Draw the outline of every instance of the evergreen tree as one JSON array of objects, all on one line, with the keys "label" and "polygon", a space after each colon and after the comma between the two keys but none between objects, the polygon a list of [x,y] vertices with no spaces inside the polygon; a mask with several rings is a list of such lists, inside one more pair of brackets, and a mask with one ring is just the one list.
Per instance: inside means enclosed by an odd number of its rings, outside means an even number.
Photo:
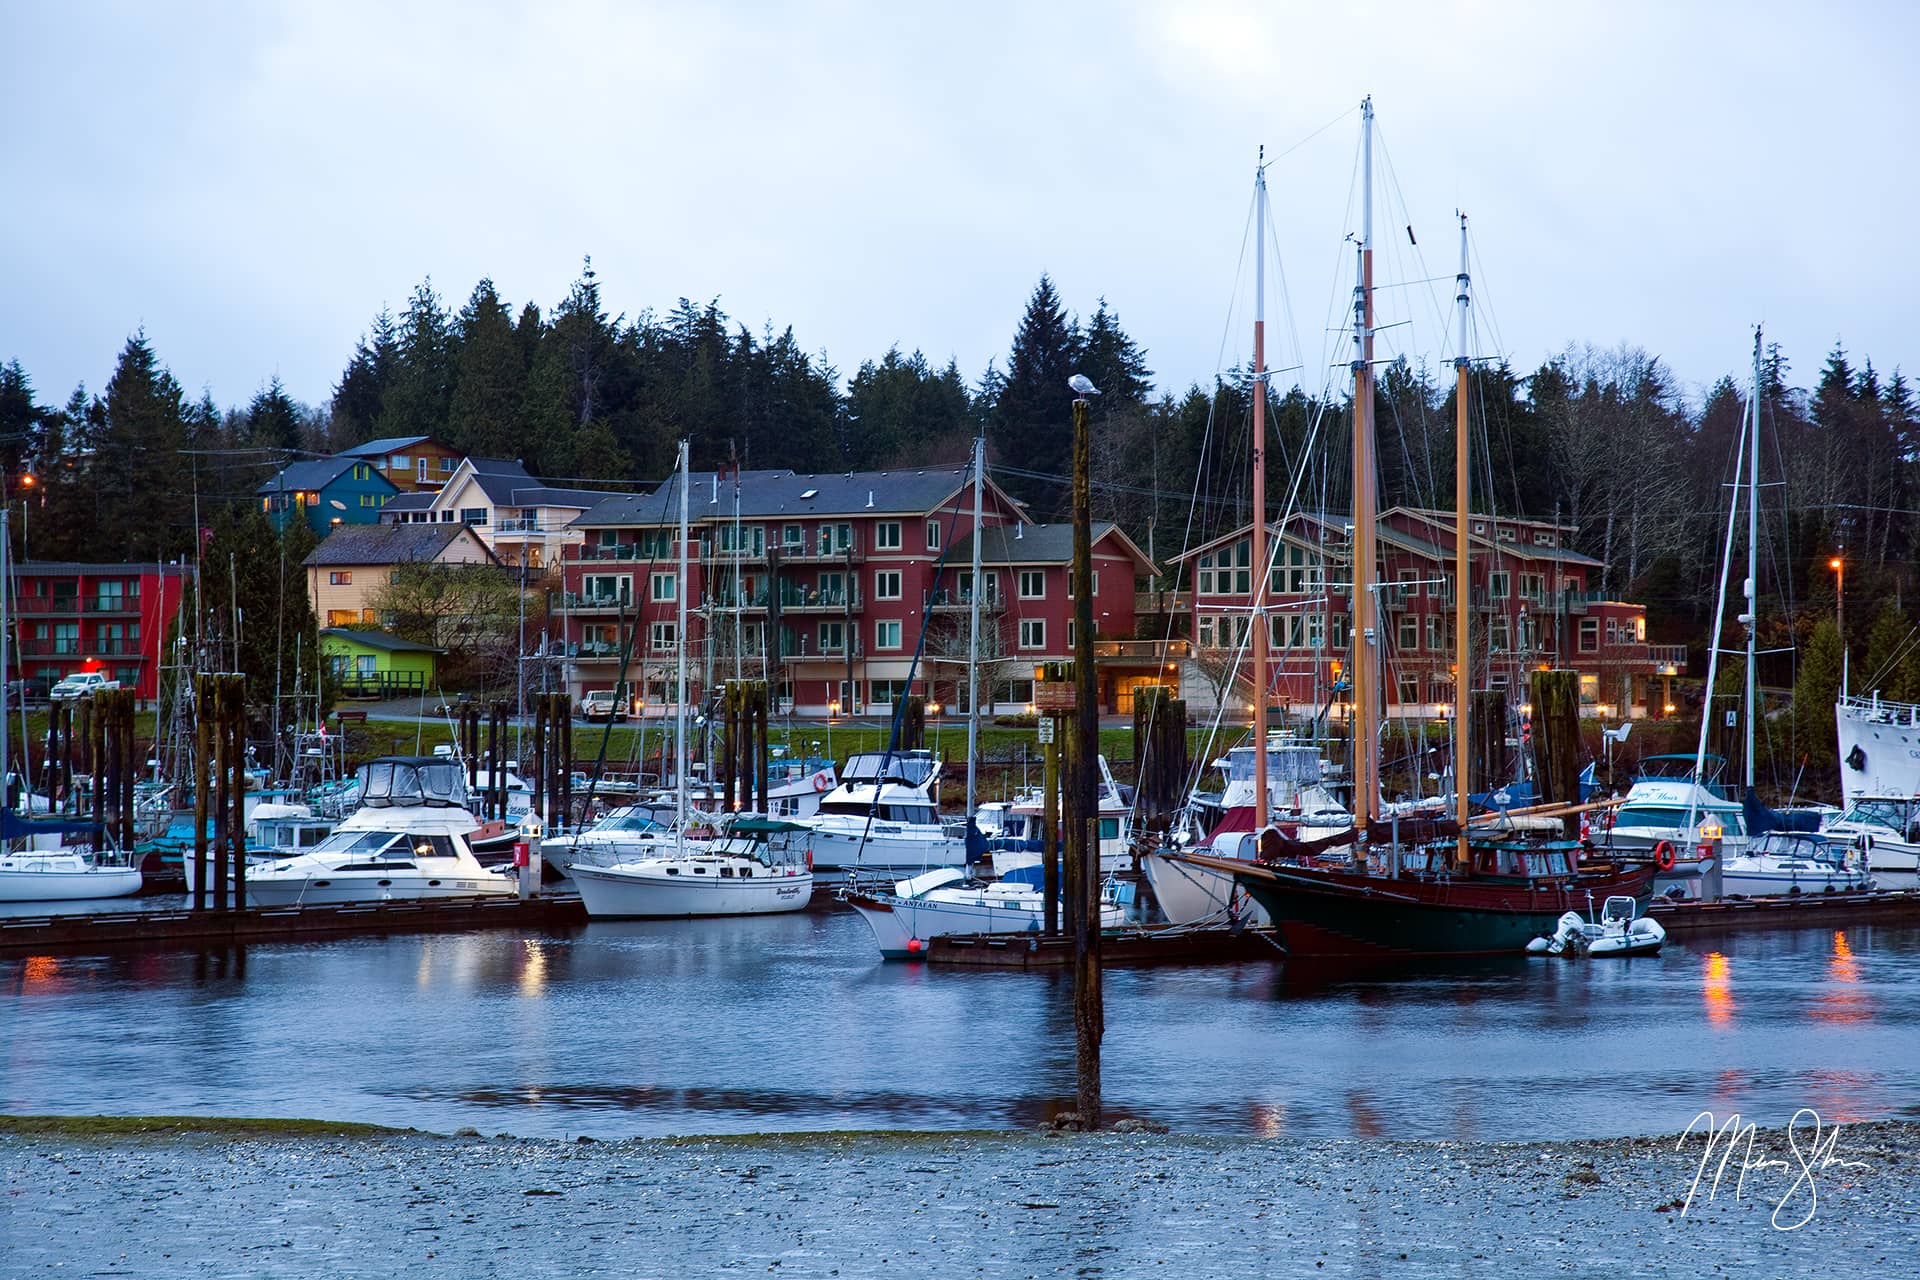
[{"label": "evergreen tree", "polygon": [[275,693],[291,694],[300,668],[306,669],[309,689],[317,666],[318,628],[308,600],[302,561],[318,542],[303,521],[291,521],[286,539],[277,535],[257,503],[227,503],[213,513],[202,559],[202,590],[210,631],[218,638],[222,658],[234,659],[237,627],[237,668],[247,675],[247,701],[257,707],[270,706]]},{"label": "evergreen tree", "polygon": [[459,339],[446,440],[470,454],[486,457],[518,457],[526,374],[520,335],[516,332],[509,312],[496,293],[491,280],[481,280],[457,319]]},{"label": "evergreen tree", "polygon": [[36,402],[30,379],[16,358],[0,366],[0,467],[4,468],[10,493],[31,458],[37,454],[50,412]]},{"label": "evergreen tree", "polygon": [[1894,602],[1887,601],[1869,630],[1864,658],[1857,670],[1856,686],[1864,690],[1877,691],[1881,697],[1900,702],[1920,702],[1920,636],[1907,616]]},{"label": "evergreen tree", "polygon": [[276,374],[266,386],[256,393],[246,412],[246,438],[251,447],[296,452],[303,448],[301,411],[286,393],[280,378]]},{"label": "evergreen tree", "polygon": [[187,442],[181,390],[140,331],[128,340],[106,389],[104,422],[87,472],[95,504],[94,536],[96,551],[109,547],[130,560],[162,560],[189,545],[191,496],[187,462],[183,452]]},{"label": "evergreen tree", "polygon": [[[1044,273],[1030,296],[1009,353],[1005,377],[989,414],[989,439],[1002,461],[1052,476],[1068,476],[1071,470],[1073,394],[1067,386],[1080,356],[1081,335],[1068,317],[1051,279]],[[1018,479],[1012,486],[1016,494],[1034,502],[1036,517],[1049,518],[1070,508],[1070,485],[1057,480]]]},{"label": "evergreen tree", "polygon": [[850,382],[845,412],[855,426],[847,463],[852,468],[903,467],[922,465],[951,455],[955,449],[964,450],[972,429],[970,400],[958,370],[952,363],[936,374],[919,350],[904,358],[895,346],[879,362],[865,361]]},{"label": "evergreen tree", "polygon": [[370,335],[362,337],[334,393],[331,415],[331,440],[334,448],[342,449],[376,438],[387,389],[399,359],[398,341],[391,313],[384,308],[375,317]]},{"label": "evergreen tree", "polygon": [[1816,761],[1830,761],[1836,758],[1837,746],[1834,706],[1840,688],[1842,671],[1842,646],[1837,626],[1831,618],[1823,618],[1816,626],[1811,640],[1802,656],[1799,673],[1794,685],[1793,711],[1797,749]]},{"label": "evergreen tree", "polygon": [[1085,374],[1101,392],[1097,407],[1106,414],[1144,406],[1152,392],[1152,372],[1147,366],[1145,352],[1124,332],[1117,315],[1101,297],[1096,312],[1087,326],[1078,356],[1079,371]]},{"label": "evergreen tree", "polygon": [[443,436],[447,430],[456,350],[452,322],[429,278],[416,287],[401,318],[398,333],[398,359],[382,399],[382,409],[376,425],[379,437]]},{"label": "evergreen tree", "polygon": [[581,475],[574,463],[575,433],[611,408],[602,393],[614,369],[615,329],[603,311],[597,277],[587,258],[580,278],[572,285],[542,337],[528,378],[524,416],[527,428],[520,448],[512,455],[522,458],[531,470],[549,474]]}]

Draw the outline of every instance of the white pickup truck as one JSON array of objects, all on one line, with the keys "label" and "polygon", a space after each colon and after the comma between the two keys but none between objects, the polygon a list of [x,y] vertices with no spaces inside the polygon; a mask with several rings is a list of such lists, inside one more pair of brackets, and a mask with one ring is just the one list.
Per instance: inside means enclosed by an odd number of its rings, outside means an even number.
[{"label": "white pickup truck", "polygon": [[105,690],[120,689],[120,683],[100,672],[78,672],[65,677],[54,685],[48,694],[51,701],[75,699]]},{"label": "white pickup truck", "polygon": [[626,706],[616,702],[614,690],[595,690],[584,693],[577,706],[577,715],[588,721],[606,721],[610,723],[624,723],[628,718]]}]

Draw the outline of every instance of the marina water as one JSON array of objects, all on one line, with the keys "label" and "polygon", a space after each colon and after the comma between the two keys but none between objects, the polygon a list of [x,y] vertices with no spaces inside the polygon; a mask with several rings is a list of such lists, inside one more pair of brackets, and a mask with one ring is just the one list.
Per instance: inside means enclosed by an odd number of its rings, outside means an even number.
[{"label": "marina water", "polygon": [[[719,921],[607,923],[537,937],[502,931],[267,945],[203,952],[0,959],[0,1111],[324,1117],[450,1131],[601,1137],[838,1129],[1031,1128],[1069,1105],[1074,1075],[1070,978],[1063,973],[941,969],[879,962],[867,927],[849,911]],[[1431,976],[1327,981],[1268,963],[1109,972],[1105,1072],[1109,1111],[1201,1134],[1509,1140],[1677,1133],[1702,1109],[1781,1125],[1803,1105],[1841,1122],[1920,1113],[1920,928],[1869,928],[1673,939],[1661,956],[1603,963],[1513,958]]]}]

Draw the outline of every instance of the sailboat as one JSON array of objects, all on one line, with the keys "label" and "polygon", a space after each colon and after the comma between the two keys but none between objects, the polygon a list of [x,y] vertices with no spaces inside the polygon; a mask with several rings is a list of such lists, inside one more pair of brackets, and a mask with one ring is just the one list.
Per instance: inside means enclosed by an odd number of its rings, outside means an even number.
[{"label": "sailboat", "polygon": [[681,441],[678,460],[679,506],[678,655],[675,736],[676,813],[671,846],[649,856],[597,866],[571,860],[569,871],[590,916],[601,918],[682,917],[771,914],[801,910],[809,904],[813,886],[811,859],[793,837],[806,834],[806,828],[790,823],[745,819],[735,820],[726,839],[711,845],[688,842],[687,663],[686,641],[689,539],[688,492],[688,443]]},{"label": "sailboat", "polygon": [[142,890],[143,878],[137,867],[104,863],[92,853],[65,844],[65,835],[92,830],[98,840],[103,834],[96,824],[24,817],[15,807],[16,788],[28,811],[34,804],[24,779],[9,772],[6,690],[15,686],[9,652],[11,583],[9,527],[4,509],[0,509],[0,678],[0,749],[0,818],[0,902],[28,902],[99,899],[130,896]]},{"label": "sailboat", "polygon": [[[1378,660],[1376,490],[1373,427],[1374,294],[1372,228],[1372,103],[1362,101],[1362,229],[1358,239],[1354,311],[1352,608],[1354,613],[1353,707],[1355,855],[1350,868],[1263,860],[1250,863],[1198,853],[1186,855],[1191,864],[1230,873],[1270,918],[1290,959],[1353,958],[1408,959],[1520,953],[1534,936],[1553,933],[1561,916],[1594,896],[1650,897],[1653,863],[1582,862],[1579,846],[1569,842],[1537,844],[1468,838],[1469,779],[1465,757],[1471,705],[1465,694],[1469,664],[1468,407],[1469,264],[1466,219],[1461,215],[1456,398],[1455,620],[1458,679],[1454,733],[1456,821],[1446,844],[1404,847],[1395,839],[1397,823],[1383,822],[1379,780],[1379,727],[1384,699]],[[1264,624],[1255,624],[1256,746],[1264,746]],[[1265,813],[1265,769],[1255,773],[1258,813]],[[1256,506],[1255,538],[1264,532],[1264,510]],[[1254,592],[1257,611],[1266,575]],[[1256,503],[1262,501],[1256,466]]]}]

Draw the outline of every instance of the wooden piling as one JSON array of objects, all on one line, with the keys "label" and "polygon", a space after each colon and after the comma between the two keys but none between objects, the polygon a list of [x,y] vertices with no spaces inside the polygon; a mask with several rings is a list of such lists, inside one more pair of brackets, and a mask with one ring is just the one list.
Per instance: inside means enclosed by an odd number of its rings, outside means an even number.
[{"label": "wooden piling", "polygon": [[770,716],[770,685],[765,679],[755,682],[755,698],[753,714],[755,729],[755,755],[760,812],[771,818],[771,804],[769,796],[770,768],[770,747],[769,738]]},{"label": "wooden piling", "polygon": [[902,750],[916,750],[925,747],[926,698],[921,695],[909,694],[905,696],[901,725],[900,745]]},{"label": "wooden piling", "polygon": [[[1578,673],[1568,670],[1533,671],[1530,676],[1533,745],[1539,800],[1552,803],[1575,803],[1578,798],[1579,753],[1578,716]],[[1564,820],[1568,838],[1577,838],[1580,818],[1571,814]]]},{"label": "wooden piling", "polygon": [[1044,913],[1044,931],[1049,937],[1061,933],[1059,910],[1062,887],[1061,865],[1058,835],[1060,771],[1060,727],[1058,717],[1048,716],[1053,732],[1048,741],[1043,744],[1043,814],[1042,845]]},{"label": "wooden piling", "polygon": [[194,889],[192,907],[194,911],[205,911],[209,904],[209,831],[208,827],[212,755],[211,677],[197,672],[193,677],[194,693],[196,748],[194,759]]},{"label": "wooden piling", "polygon": [[1507,699],[1505,691],[1472,691],[1467,762],[1466,789],[1471,790],[1476,779],[1485,790],[1495,790],[1513,780],[1513,772],[1507,746]]}]

